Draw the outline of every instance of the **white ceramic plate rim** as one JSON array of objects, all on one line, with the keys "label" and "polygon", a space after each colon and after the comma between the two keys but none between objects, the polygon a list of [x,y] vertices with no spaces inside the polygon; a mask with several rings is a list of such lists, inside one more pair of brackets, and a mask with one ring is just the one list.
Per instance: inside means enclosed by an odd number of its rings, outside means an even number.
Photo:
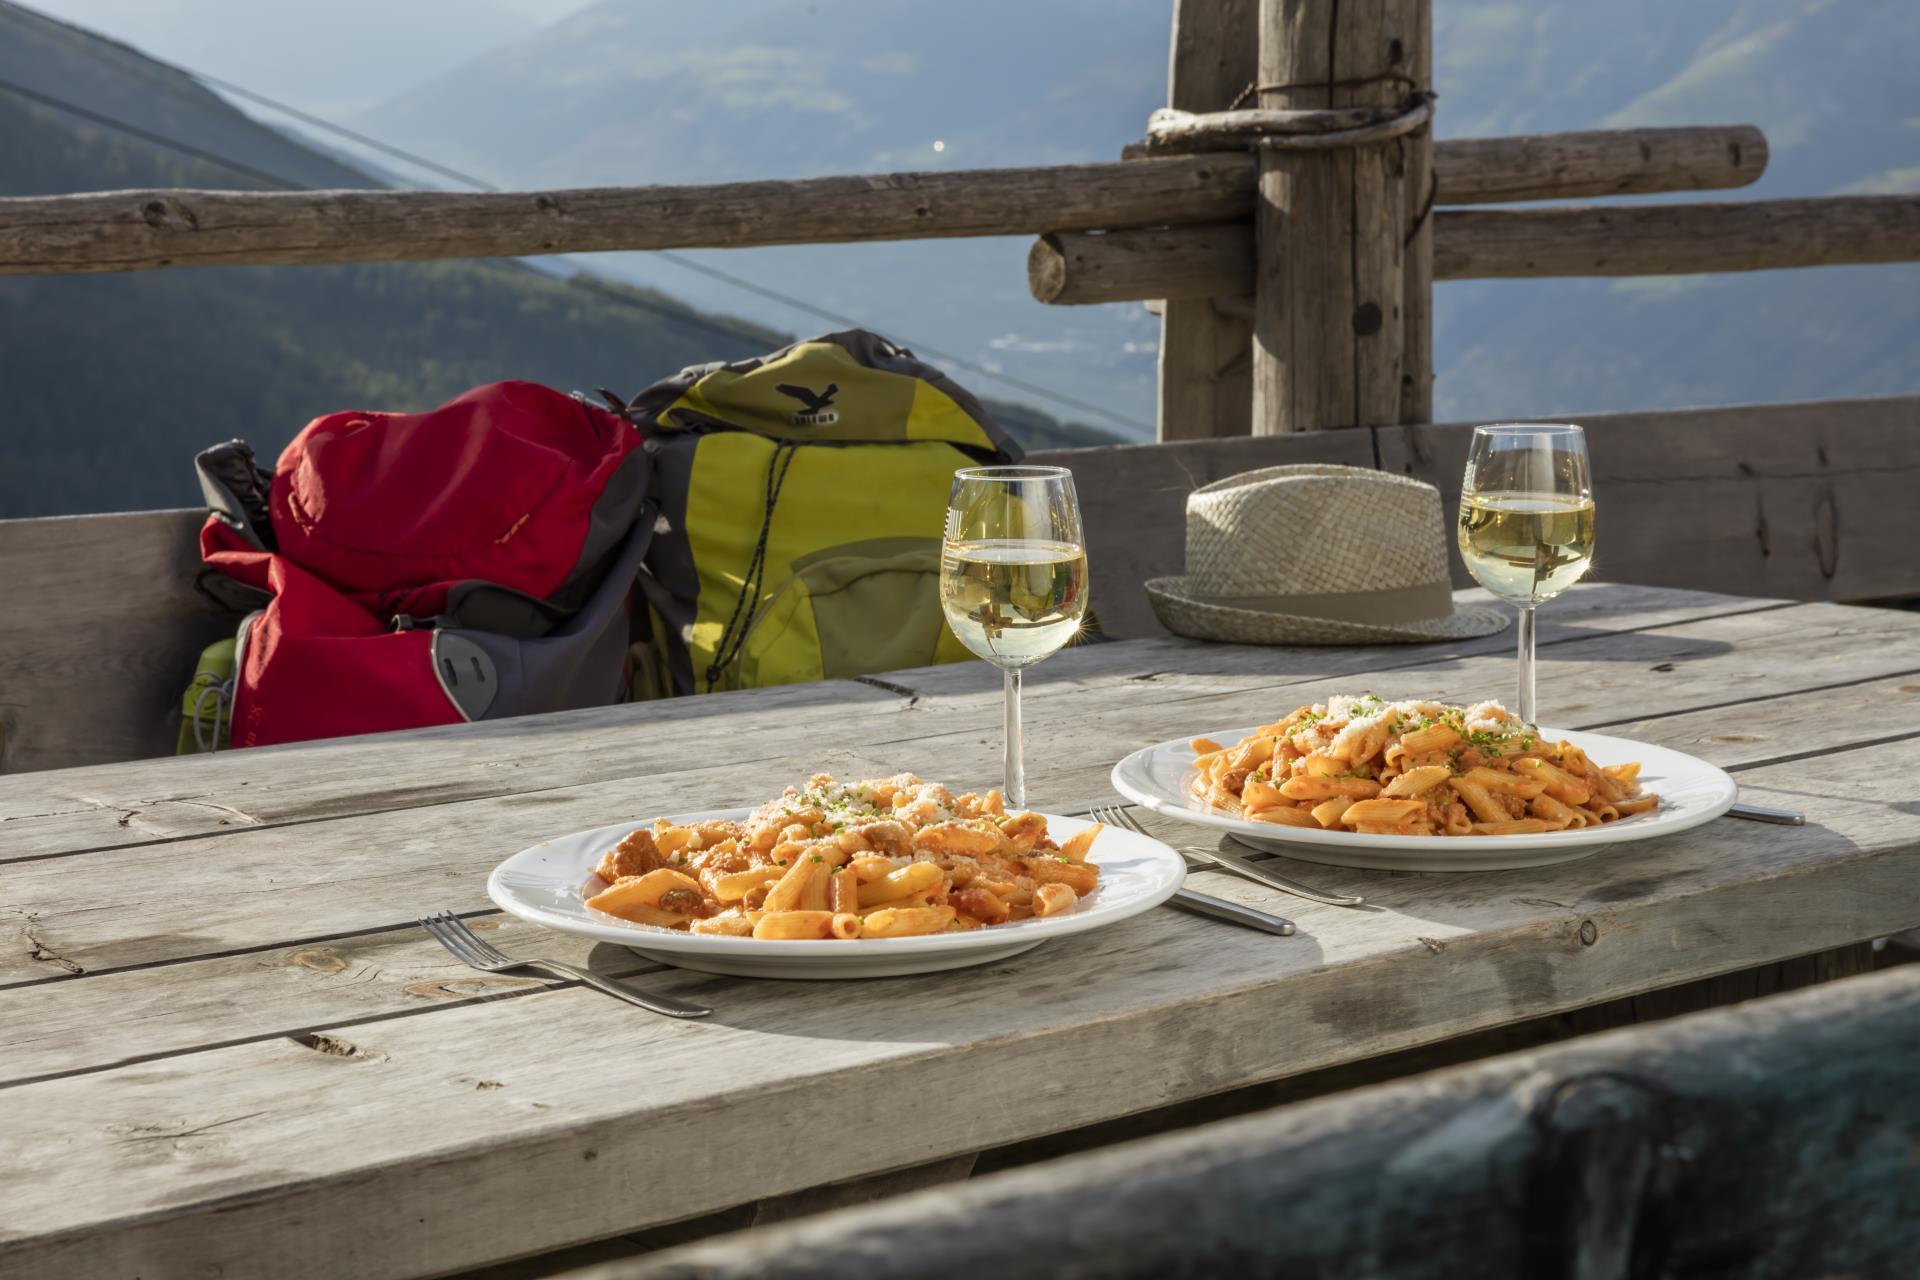
[{"label": "white ceramic plate rim", "polygon": [[[1493,852],[1577,847],[1659,837],[1690,829],[1723,815],[1738,799],[1734,779],[1716,766],[1670,748],[1595,733],[1542,728],[1543,738],[1568,741],[1584,749],[1597,764],[1641,761],[1643,784],[1662,796],[1659,809],[1600,826],[1576,830],[1500,836],[1432,836],[1382,835],[1292,827],[1253,821],[1206,804],[1184,792],[1184,779],[1191,771],[1190,738],[1202,736],[1231,744],[1251,734],[1259,725],[1191,734],[1134,752],[1116,764],[1111,775],[1112,786],[1130,801],[1177,819],[1266,842],[1353,849],[1376,848],[1470,856]],[[1684,800],[1674,801],[1661,784],[1684,786]],[[1182,764],[1178,786],[1165,783],[1173,762]]]},{"label": "white ceramic plate rim", "polygon": [[[765,959],[851,960],[857,954],[875,958],[919,954],[987,951],[1075,934],[1123,920],[1161,904],[1179,888],[1185,873],[1184,860],[1165,843],[1111,826],[1096,841],[1088,861],[1105,868],[1126,865],[1125,894],[1108,894],[1117,887],[1103,871],[1102,884],[1072,912],[1061,917],[1035,918],[970,931],[888,939],[783,941],[692,934],[620,919],[587,909],[578,896],[602,851],[647,822],[624,822],[555,837],[514,854],[498,865],[488,878],[488,895],[502,910],[533,923],[564,932],[652,952]],[[506,879],[516,873],[547,880],[550,892],[571,892],[575,908],[557,910],[516,890]],[[1090,819],[1046,814],[1050,829],[1059,840],[1093,824]],[[681,822],[743,818],[752,811],[744,807],[686,813],[674,819]],[[534,870],[560,846],[578,845],[577,851],[562,850],[563,869]]]}]

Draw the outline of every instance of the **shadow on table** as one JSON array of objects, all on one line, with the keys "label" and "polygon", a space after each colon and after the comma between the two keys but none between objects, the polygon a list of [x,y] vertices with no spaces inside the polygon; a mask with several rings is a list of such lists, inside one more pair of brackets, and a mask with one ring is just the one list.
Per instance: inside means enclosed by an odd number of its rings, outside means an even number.
[{"label": "shadow on table", "polygon": [[[1723,655],[1732,651],[1735,645],[1727,641],[1704,639],[1688,641],[1686,650],[1674,653],[1674,638],[1659,631],[1621,632],[1576,626],[1556,628],[1548,635],[1544,622],[1537,652],[1540,661],[1585,661],[1683,663],[1698,659]],[[1594,646],[1574,645],[1568,642],[1606,639],[1609,643],[1596,651]]]},{"label": "shadow on table", "polygon": [[[1032,1020],[1010,1010],[1048,1005],[1070,1010],[1080,1018],[1192,1003],[1194,968],[1219,962],[1255,975],[1263,968],[1261,948],[1271,948],[1275,972],[1305,972],[1320,968],[1326,959],[1320,943],[1305,930],[1291,937],[1274,936],[1161,907],[1102,929],[1055,939],[1016,956],[971,967],[893,977],[828,980],[735,978],[664,967],[622,980],[708,1005],[715,1011],[699,1022],[806,1040],[877,1042],[942,1046],[1034,1031]],[[588,967],[609,975],[633,973],[634,958],[624,947],[601,943],[589,954]],[[1209,931],[1206,948],[1166,947],[1169,928]],[[1182,1052],[1208,1052],[1203,1000],[1195,1005],[1195,1027]]]}]

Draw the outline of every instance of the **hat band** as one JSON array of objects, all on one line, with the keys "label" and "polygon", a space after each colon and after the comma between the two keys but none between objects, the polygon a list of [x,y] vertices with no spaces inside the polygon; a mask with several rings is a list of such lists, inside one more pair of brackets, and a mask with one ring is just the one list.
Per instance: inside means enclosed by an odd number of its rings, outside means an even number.
[{"label": "hat band", "polygon": [[1206,604],[1249,611],[1314,617],[1364,624],[1389,625],[1423,621],[1452,614],[1451,583],[1445,580],[1405,587],[1341,593],[1239,596],[1194,596]]}]

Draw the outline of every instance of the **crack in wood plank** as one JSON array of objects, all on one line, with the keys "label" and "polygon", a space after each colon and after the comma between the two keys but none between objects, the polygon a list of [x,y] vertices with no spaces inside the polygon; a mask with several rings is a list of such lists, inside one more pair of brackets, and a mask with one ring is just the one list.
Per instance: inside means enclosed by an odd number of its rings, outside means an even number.
[{"label": "crack in wood plank", "polygon": [[156,1128],[152,1131],[131,1134],[118,1140],[123,1145],[137,1142],[170,1140],[175,1141],[202,1135],[214,1129],[241,1122],[267,1114],[266,1109],[210,1122],[184,1130],[164,1130]]},{"label": "crack in wood plank", "polygon": [[29,946],[29,958],[37,962],[50,963],[64,970],[71,977],[84,976],[89,971],[77,963],[62,956],[49,947],[35,932],[34,925],[37,914],[15,909],[23,920],[22,933]]}]

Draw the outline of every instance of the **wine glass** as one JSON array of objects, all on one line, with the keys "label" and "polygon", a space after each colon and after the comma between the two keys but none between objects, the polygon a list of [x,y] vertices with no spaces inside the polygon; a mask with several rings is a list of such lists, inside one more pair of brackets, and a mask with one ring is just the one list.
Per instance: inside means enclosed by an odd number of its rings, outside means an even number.
[{"label": "wine glass", "polygon": [[1476,427],[1464,476],[1458,526],[1458,544],[1466,565],[1480,585],[1518,608],[1518,715],[1526,724],[1535,724],[1535,608],[1577,582],[1591,565],[1595,536],[1595,514],[1586,441],[1580,426],[1523,424]]},{"label": "wine glass", "polygon": [[955,473],[946,520],[940,579],[940,598],[947,622],[958,639],[974,654],[1002,669],[1004,678],[1005,758],[1004,803],[1012,810],[1026,806],[1020,700],[1022,671],[1052,654],[1079,633],[1087,603],[1087,564],[1080,514],[1071,472],[1064,468],[1016,465],[962,469]]}]

